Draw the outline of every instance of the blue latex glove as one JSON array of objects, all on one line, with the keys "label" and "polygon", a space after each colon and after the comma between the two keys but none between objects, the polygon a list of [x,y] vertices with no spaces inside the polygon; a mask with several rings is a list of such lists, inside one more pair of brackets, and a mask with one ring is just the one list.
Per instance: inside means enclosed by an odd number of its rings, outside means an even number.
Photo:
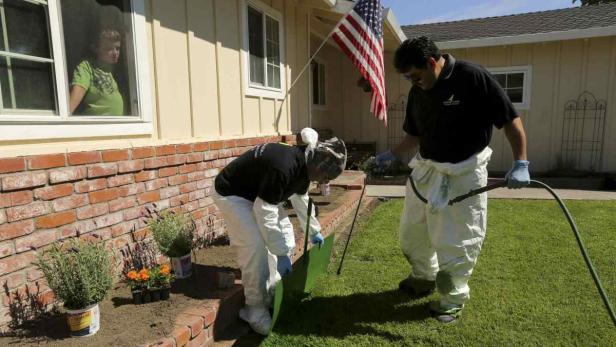
[{"label": "blue latex glove", "polygon": [[277,270],[280,274],[283,277],[291,273],[292,271],[292,266],[291,259],[287,256],[277,256]]},{"label": "blue latex glove", "polygon": [[317,245],[318,243],[319,248],[323,245],[324,241],[324,238],[320,232],[316,233],[317,234],[312,235],[311,240],[310,240],[312,244]]},{"label": "blue latex glove", "polygon": [[392,150],[388,150],[388,151],[378,154],[375,159],[376,164],[382,169],[388,168],[396,159],[395,155],[390,151]]},{"label": "blue latex glove", "polygon": [[507,182],[507,187],[511,189],[517,189],[521,188],[530,184],[530,177],[528,169],[529,161],[523,160],[515,160],[513,164],[512,169],[506,174],[505,178]]}]

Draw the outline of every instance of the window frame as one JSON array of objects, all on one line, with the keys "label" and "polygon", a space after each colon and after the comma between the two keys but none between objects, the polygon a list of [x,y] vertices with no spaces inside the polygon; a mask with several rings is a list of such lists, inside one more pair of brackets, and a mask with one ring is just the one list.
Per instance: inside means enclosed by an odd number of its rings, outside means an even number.
[{"label": "window frame", "polygon": [[486,69],[493,75],[500,74],[506,74],[523,73],[523,81],[522,102],[513,102],[514,107],[518,110],[529,110],[531,105],[532,66],[528,65],[524,66],[519,66],[497,67],[491,67]]},{"label": "window frame", "polygon": [[[280,99],[284,98],[286,89],[286,70],[285,49],[284,22],[282,14],[272,7],[257,0],[243,0],[242,3],[242,62],[242,70],[244,89],[244,94],[248,96],[264,97],[269,98]],[[248,9],[249,6],[263,14],[263,42],[265,53],[267,40],[266,25],[266,16],[270,17],[278,22],[279,47],[280,65],[280,88],[274,88],[263,85],[253,84],[250,80],[250,63],[249,42]],[[264,59],[264,78],[267,84],[267,59]]]},{"label": "window frame", "polygon": [[315,58],[312,63],[317,64],[317,69],[319,72],[322,67],[323,71],[323,80],[320,79],[320,72],[317,80],[321,83],[316,87],[320,87],[322,82],[323,94],[326,101],[322,104],[314,104],[313,85],[313,77],[312,68],[310,68],[310,97],[312,108],[316,110],[326,110],[328,105],[327,100],[328,100],[327,93],[328,89],[327,88],[327,79],[326,75],[328,67],[326,62],[322,61],[321,59]]},{"label": "window frame", "polygon": [[61,0],[36,0],[35,3],[46,4],[48,8],[50,37],[54,68],[55,90],[58,114],[28,113],[6,113],[0,115],[0,141],[64,138],[95,137],[103,137],[133,135],[148,135],[152,133],[152,105],[149,52],[147,37],[145,17],[145,0],[130,0],[132,33],[132,47],[135,64],[136,79],[135,83],[137,92],[135,96],[139,107],[139,116],[74,116],[69,114],[69,91],[70,85],[65,52],[64,37],[60,5]]}]

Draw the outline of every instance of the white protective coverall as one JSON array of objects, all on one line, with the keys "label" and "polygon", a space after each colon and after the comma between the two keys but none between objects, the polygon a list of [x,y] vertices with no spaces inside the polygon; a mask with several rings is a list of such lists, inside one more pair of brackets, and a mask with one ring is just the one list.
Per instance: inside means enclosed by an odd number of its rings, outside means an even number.
[{"label": "white protective coverall", "polygon": [[[231,245],[236,248],[238,262],[242,273],[242,280],[247,306],[268,307],[271,303],[274,287],[280,276],[277,272],[277,256],[292,256],[295,249],[295,238],[292,225],[282,204],[275,205],[268,203],[257,197],[254,202],[238,196],[221,196],[214,191],[213,196],[214,202],[221,212],[227,224]],[[289,199],[293,206],[302,228],[305,229],[306,223],[309,194],[300,195],[294,194]],[[320,232],[321,227],[317,219],[313,208],[310,221],[310,236]]]},{"label": "white protective coverall", "polygon": [[400,225],[400,242],[402,250],[412,267],[411,278],[436,281],[441,297],[441,306],[462,305],[469,297],[469,288],[467,284],[479,254],[486,230],[487,208],[487,192],[473,196],[451,206],[446,205],[449,200],[477,188],[485,186],[487,182],[487,165],[493,151],[488,147],[466,160],[455,164],[424,160],[418,153],[409,165],[413,169],[412,177],[419,193],[428,200],[427,204],[418,199],[407,181],[404,210]]}]

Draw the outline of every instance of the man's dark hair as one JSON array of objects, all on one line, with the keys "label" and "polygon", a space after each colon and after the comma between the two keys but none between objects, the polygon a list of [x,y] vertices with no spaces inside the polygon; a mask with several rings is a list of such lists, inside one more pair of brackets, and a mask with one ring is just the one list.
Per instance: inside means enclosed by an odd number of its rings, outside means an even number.
[{"label": "man's dark hair", "polygon": [[434,42],[429,38],[425,36],[421,36],[413,39],[407,39],[399,46],[395,53],[394,64],[397,71],[401,73],[406,72],[412,67],[421,68],[421,69],[426,68],[428,59],[431,57],[437,60],[441,58],[441,52]]}]

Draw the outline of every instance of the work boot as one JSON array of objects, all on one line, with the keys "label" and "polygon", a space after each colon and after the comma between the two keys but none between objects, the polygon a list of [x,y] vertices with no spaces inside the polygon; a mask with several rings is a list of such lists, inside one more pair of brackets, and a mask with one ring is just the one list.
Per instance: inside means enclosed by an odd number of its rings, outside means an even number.
[{"label": "work boot", "polygon": [[402,280],[399,284],[399,290],[405,292],[411,296],[416,297],[422,297],[430,295],[434,290],[436,286],[435,281],[417,279],[410,276]]},{"label": "work boot", "polygon": [[272,324],[272,320],[269,311],[265,307],[255,306],[248,306],[248,305],[239,310],[239,317],[248,323],[252,330],[262,335],[268,335]]},{"label": "work boot", "polygon": [[448,304],[450,305],[441,305],[440,301],[434,301],[429,303],[429,308],[432,314],[439,322],[446,323],[451,323],[456,321],[461,315],[464,305]]}]

